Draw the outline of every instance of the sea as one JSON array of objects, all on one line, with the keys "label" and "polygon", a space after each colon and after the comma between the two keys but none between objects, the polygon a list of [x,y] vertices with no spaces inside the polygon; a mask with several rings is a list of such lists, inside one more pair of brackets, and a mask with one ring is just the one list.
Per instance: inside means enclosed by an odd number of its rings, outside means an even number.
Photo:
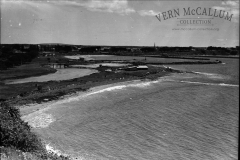
[{"label": "sea", "polygon": [[159,78],[155,80],[137,80],[97,87],[87,92],[73,95],[57,101],[44,104],[37,110],[33,112],[22,111],[24,116],[22,118],[26,121],[33,127],[33,131],[41,137],[44,141],[48,150],[53,151],[59,154],[66,154],[70,156],[74,159],[89,160],[238,160],[239,111],[239,59],[227,58],[218,58],[223,64],[193,65],[176,65],[164,66],[185,71],[184,73],[173,73],[167,76]]}]

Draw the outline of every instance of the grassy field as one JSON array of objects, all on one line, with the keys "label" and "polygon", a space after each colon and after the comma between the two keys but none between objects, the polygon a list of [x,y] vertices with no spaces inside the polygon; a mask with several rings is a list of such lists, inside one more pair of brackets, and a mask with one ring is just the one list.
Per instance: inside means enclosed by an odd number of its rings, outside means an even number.
[{"label": "grassy field", "polygon": [[36,63],[29,63],[31,64],[26,64],[5,70],[0,71],[0,82],[3,82],[4,80],[11,79],[16,79],[29,77],[33,76],[37,76],[47,74],[56,72],[56,70],[48,67],[42,67],[40,64]]},{"label": "grassy field", "polygon": [[[15,79],[25,78],[29,77],[36,76],[44,75],[56,72],[56,70],[48,67],[42,67],[38,60],[37,59],[32,62],[28,64],[26,64],[5,70],[0,70],[0,100],[3,99],[7,99],[11,97],[17,96],[20,93],[28,92],[34,88],[33,85],[26,84],[18,85],[5,85],[4,81],[6,80]],[[46,58],[41,60],[43,64],[45,61],[46,63]]]}]

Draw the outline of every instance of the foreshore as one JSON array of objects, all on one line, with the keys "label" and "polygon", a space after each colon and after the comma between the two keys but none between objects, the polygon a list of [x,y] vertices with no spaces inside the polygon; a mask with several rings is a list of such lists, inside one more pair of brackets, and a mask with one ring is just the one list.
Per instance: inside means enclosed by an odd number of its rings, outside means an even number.
[{"label": "foreshore", "polygon": [[[57,107],[59,103],[60,104],[69,102],[73,101],[77,99],[107,91],[119,89],[126,87],[131,86],[142,84],[146,85],[153,82],[159,78],[169,75],[172,73],[181,72],[179,71],[170,69],[170,68],[159,67],[155,68],[155,67],[148,70],[130,72],[126,72],[129,74],[110,73],[100,72],[95,74],[80,78],[82,80],[87,78],[88,79],[93,76],[97,79],[96,75],[107,75],[107,76],[94,82],[89,83],[85,83],[84,88],[82,83],[76,83],[77,80],[67,80],[73,83],[69,86],[58,90],[57,89],[53,91],[49,91],[45,93],[35,93],[34,95],[30,95],[21,99],[19,98],[13,103],[16,107],[20,109],[21,119],[28,123],[31,127],[36,128],[42,128],[47,127],[50,123],[54,122],[50,114],[45,114],[45,111],[53,107]],[[43,144],[48,153],[54,155],[65,157],[67,157],[70,159],[77,159],[77,157],[73,157],[64,153],[63,153],[50,144],[44,142]],[[62,92],[62,94],[58,94],[58,92]],[[148,73],[152,71],[152,74]],[[63,81],[62,83],[67,83]]]},{"label": "foreshore", "polygon": [[[159,79],[172,74],[173,73],[181,73],[185,72],[158,64],[157,65],[147,64],[148,68],[147,69],[133,70],[129,70],[125,69],[121,70],[120,67],[112,67],[102,66],[97,68],[98,72],[82,77],[67,80],[59,81],[38,82],[34,82],[19,84],[14,84],[8,85],[14,88],[19,88],[26,91],[23,92],[16,90],[17,94],[16,96],[4,101],[20,109],[21,119],[28,123],[31,127],[36,128],[41,128],[48,127],[49,124],[55,121],[54,117],[50,114],[44,113],[49,109],[57,108],[62,104],[77,100],[93,94],[96,94],[108,91],[115,90],[138,85],[139,86],[143,86],[148,85],[152,83],[158,82]],[[69,159],[75,159],[75,158],[65,154],[56,149],[50,144],[44,142],[45,149],[51,154],[65,157],[69,157]]]},{"label": "foreshore", "polygon": [[[123,78],[110,81],[105,81],[89,85],[89,89],[88,89],[84,91],[78,91],[77,86],[74,94],[73,92],[62,96],[60,96],[56,99],[51,100],[47,101],[39,101],[39,103],[27,104],[19,106],[18,106],[20,109],[21,117],[26,123],[27,121],[29,125],[34,128],[43,128],[47,127],[51,123],[55,121],[53,117],[52,118],[50,114],[47,114],[44,112],[53,107],[57,107],[60,104],[66,103],[80,99],[92,95],[104,92],[115,90],[122,89],[126,87],[139,86],[146,86],[150,84],[150,83],[154,83],[160,78],[162,78],[178,71],[169,71],[167,72],[160,72],[153,75],[150,75],[143,78],[131,77],[127,78]],[[50,144],[48,143],[44,143],[45,146],[47,151],[52,154],[59,156],[67,157],[70,159],[77,159],[80,157],[72,157],[72,156],[62,152]]]},{"label": "foreshore", "polygon": [[[162,68],[159,66],[167,65],[171,65],[178,64],[176,65],[189,64],[213,64],[222,63],[219,61],[200,61],[195,61],[173,62],[164,63],[148,61],[125,61],[121,63],[125,64],[140,65],[145,65],[149,66],[149,70],[130,71],[122,70],[118,70],[123,67],[108,67],[106,66],[95,68],[98,72],[87,76],[76,78],[71,79],[67,80],[55,80],[44,82],[32,82],[17,84],[6,84],[5,82],[11,80],[26,77],[36,76],[36,72],[39,75],[44,75],[55,72],[57,70],[42,66],[37,63],[41,58],[35,60],[32,64],[25,65],[4,71],[0,73],[2,76],[0,80],[0,101],[5,101],[11,104],[16,105],[23,105],[33,103],[39,103],[58,99],[58,98],[63,96],[81,91],[85,91],[91,88],[96,86],[114,83],[129,80],[154,78],[163,76],[169,73],[177,71],[167,69],[163,67]],[[85,63],[88,64],[99,64],[108,62],[112,64],[112,61],[106,60],[93,60]],[[81,64],[84,62],[78,61],[74,61],[70,63],[77,64]],[[43,60],[44,62],[47,60]]]},{"label": "foreshore", "polygon": [[[121,82],[134,80],[141,79],[151,79],[158,78],[173,72],[180,72],[176,71],[162,67],[151,67],[147,70],[131,71],[124,71],[118,72],[116,68],[106,67],[100,67],[98,73],[94,73],[90,75],[73,79],[61,81],[36,82],[25,83],[21,84],[17,84],[5,85],[6,86],[10,86],[11,88],[15,88],[15,96],[6,100],[6,102],[15,106],[24,106],[28,104],[47,102],[53,100],[57,100],[62,97],[67,95],[71,95],[75,93],[80,92],[86,91],[94,87]],[[111,69],[111,73],[104,70]]]}]

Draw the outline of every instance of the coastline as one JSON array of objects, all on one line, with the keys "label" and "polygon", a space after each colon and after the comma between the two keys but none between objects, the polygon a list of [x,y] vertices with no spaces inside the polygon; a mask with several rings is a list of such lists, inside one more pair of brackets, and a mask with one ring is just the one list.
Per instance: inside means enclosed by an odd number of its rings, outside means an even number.
[{"label": "coastline", "polygon": [[[36,95],[40,92],[47,92],[47,90],[51,92],[55,92],[56,88],[60,92],[52,94],[52,96],[47,95],[48,98],[44,98],[42,99],[32,96],[32,99],[36,98],[37,103],[46,99],[56,99],[60,96],[66,95],[65,91],[67,92],[73,92],[82,90],[83,91],[92,87],[92,82],[94,83],[93,86],[95,86],[95,83],[101,83],[104,81],[114,81],[121,78],[132,78],[136,79],[140,78],[140,79],[150,75],[146,75],[148,71],[140,73],[132,73],[128,71],[120,73],[117,71],[122,67],[107,67],[107,66],[95,68],[102,73],[94,74],[90,76],[86,76],[72,79],[52,81],[40,82],[36,81],[19,84],[20,83],[12,84],[5,84],[4,81],[11,80],[18,78],[25,78],[35,76],[34,69],[45,70],[49,68],[44,67],[40,67],[36,64],[30,64],[36,67],[30,70],[33,72],[29,72],[28,67],[24,66],[25,69],[22,76],[22,71],[15,76],[14,79],[8,78],[10,74],[14,75],[14,73],[10,70],[5,73],[2,73],[3,78],[1,79],[0,86],[0,101],[17,101],[23,99],[30,96],[34,94]],[[147,62],[149,61],[143,62],[126,62],[124,63],[131,63],[134,65],[143,65],[152,66],[156,65],[160,66],[167,65],[173,65],[175,64],[180,65],[187,64],[191,65],[198,64],[215,64],[222,63],[219,61],[190,61],[165,63],[153,62]],[[101,63],[108,61],[98,60],[94,60],[89,64],[94,64],[101,61]],[[43,76],[48,75],[50,71],[46,70],[48,71],[40,74]],[[17,68],[13,70],[17,70],[16,71],[22,68],[22,65]],[[106,70],[112,70],[112,72],[106,72]],[[52,69],[54,73],[58,70]],[[104,84],[108,84],[110,82],[104,82]],[[79,86],[79,89],[76,89],[76,86]],[[165,72],[173,72],[169,70]],[[31,102],[23,102],[26,103],[33,103]],[[68,87],[70,90],[66,90]],[[105,77],[110,76],[111,78]],[[76,62],[78,64],[79,63],[81,62]],[[40,86],[40,88],[37,87]]]},{"label": "coastline", "polygon": [[[126,75],[118,72],[114,73],[115,72],[109,73],[105,72],[106,67],[98,73],[88,76],[69,80],[57,82],[47,82],[46,85],[53,84],[63,85],[64,87],[55,89],[57,90],[51,90],[44,93],[39,92],[29,96],[30,97],[23,97],[22,102],[20,97],[15,105],[15,107],[19,108],[21,115],[21,119],[29,123],[30,126],[36,129],[48,127],[52,123],[55,121],[54,117],[46,112],[49,109],[57,109],[58,104],[66,103],[77,100],[86,96],[116,89],[121,89],[125,87],[136,85],[141,86],[142,84],[147,85],[150,83],[154,83],[167,76],[170,76],[175,73],[184,73],[187,71],[182,71],[175,68],[171,68],[163,65],[159,66],[155,65],[151,69],[144,71],[140,71],[139,73],[128,71]],[[64,151],[62,152],[50,142],[43,142],[44,147],[49,154],[55,155],[59,157],[67,157],[70,159],[81,159],[81,157],[76,157],[64,153]],[[30,99],[24,105],[24,100]],[[34,96],[36,101],[31,101]],[[96,78],[99,76],[103,78],[100,79]],[[32,85],[35,83],[31,83],[27,85]],[[97,80],[93,82],[93,78]],[[153,73],[147,73],[151,71]],[[36,98],[39,94],[39,96],[36,100]],[[60,104],[59,107],[63,107]],[[44,82],[40,84],[45,84]],[[36,102],[32,104],[31,102]],[[105,77],[103,76],[108,75]],[[62,94],[55,94],[60,93]]]},{"label": "coastline", "polygon": [[[111,84],[115,83],[135,80],[154,79],[176,72],[182,72],[180,71],[169,68],[159,67],[155,67],[151,66],[148,70],[130,71],[124,71],[118,72],[113,70],[112,72],[106,72],[105,70],[111,67],[104,67],[100,68],[98,73],[94,73],[90,75],[78,78],[68,80],[60,81],[52,81],[37,83],[33,82],[21,84],[14,84],[10,86],[16,87],[14,86],[30,88],[28,92],[22,93],[18,93],[18,95],[7,100],[6,102],[18,108],[22,108],[24,106],[31,104],[37,103],[37,104],[54,100],[58,100],[62,98],[76,93],[81,92],[87,91],[94,87]],[[38,86],[41,86],[40,91]]]},{"label": "coastline", "polygon": [[[91,95],[109,91],[114,90],[121,89],[127,87],[132,87],[140,85],[149,85],[149,83],[154,83],[160,79],[166,76],[168,76],[172,73],[169,73],[162,76],[157,76],[153,79],[146,78],[144,79],[123,79],[115,81],[110,82],[112,83],[104,84],[99,84],[92,87],[85,91],[79,91],[62,96],[55,100],[46,102],[42,102],[38,104],[30,104],[23,106],[19,106],[21,115],[21,119],[22,119],[26,122],[28,122],[30,126],[37,129],[38,128],[43,128],[47,127],[51,124],[50,123],[54,122],[54,119],[51,119],[50,114],[43,113],[52,107],[56,107],[56,105],[73,101],[83,98],[87,96],[91,96]],[[68,157],[70,159],[81,159],[81,157],[74,157],[59,150],[52,145],[48,142],[45,142],[43,139],[43,144],[48,153],[51,154],[64,157]],[[36,119],[33,118],[38,118]]]},{"label": "coastline", "polygon": [[[168,73],[164,72],[167,74],[163,75],[154,75],[154,79],[153,77],[149,78],[136,78],[138,77],[132,78],[126,78],[109,81],[103,81],[98,83],[92,84],[87,89],[83,90],[78,90],[78,86],[74,86],[76,87],[74,91],[66,92],[66,94],[60,95],[56,97],[53,99],[52,100],[50,95],[49,97],[50,97],[48,100],[50,101],[46,101],[43,99],[37,103],[27,103],[23,105],[15,105],[15,107],[19,108],[21,112],[21,116],[25,116],[34,112],[39,111],[45,108],[50,105],[57,103],[61,103],[61,101],[67,100],[73,98],[75,98],[81,96],[89,95],[95,92],[116,86],[124,85],[136,82],[143,82],[153,80],[167,76],[172,73]],[[45,99],[47,99],[48,98],[46,96]]]}]

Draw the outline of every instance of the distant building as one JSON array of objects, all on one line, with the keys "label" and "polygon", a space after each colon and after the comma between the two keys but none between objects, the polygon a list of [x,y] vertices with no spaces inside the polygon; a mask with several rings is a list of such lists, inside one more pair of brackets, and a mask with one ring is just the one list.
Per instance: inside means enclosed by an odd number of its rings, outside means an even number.
[{"label": "distant building", "polygon": [[131,52],[141,52],[140,48],[131,48],[131,50],[130,48]]},{"label": "distant building", "polygon": [[148,70],[148,66],[144,65],[140,65],[136,67],[138,68],[136,69],[141,70]]},{"label": "distant building", "polygon": [[30,45],[26,44],[24,44],[23,49],[25,49],[25,50],[30,48]]},{"label": "distant building", "polygon": [[53,52],[40,52],[41,57],[42,56],[49,57],[55,56],[55,53]]}]

